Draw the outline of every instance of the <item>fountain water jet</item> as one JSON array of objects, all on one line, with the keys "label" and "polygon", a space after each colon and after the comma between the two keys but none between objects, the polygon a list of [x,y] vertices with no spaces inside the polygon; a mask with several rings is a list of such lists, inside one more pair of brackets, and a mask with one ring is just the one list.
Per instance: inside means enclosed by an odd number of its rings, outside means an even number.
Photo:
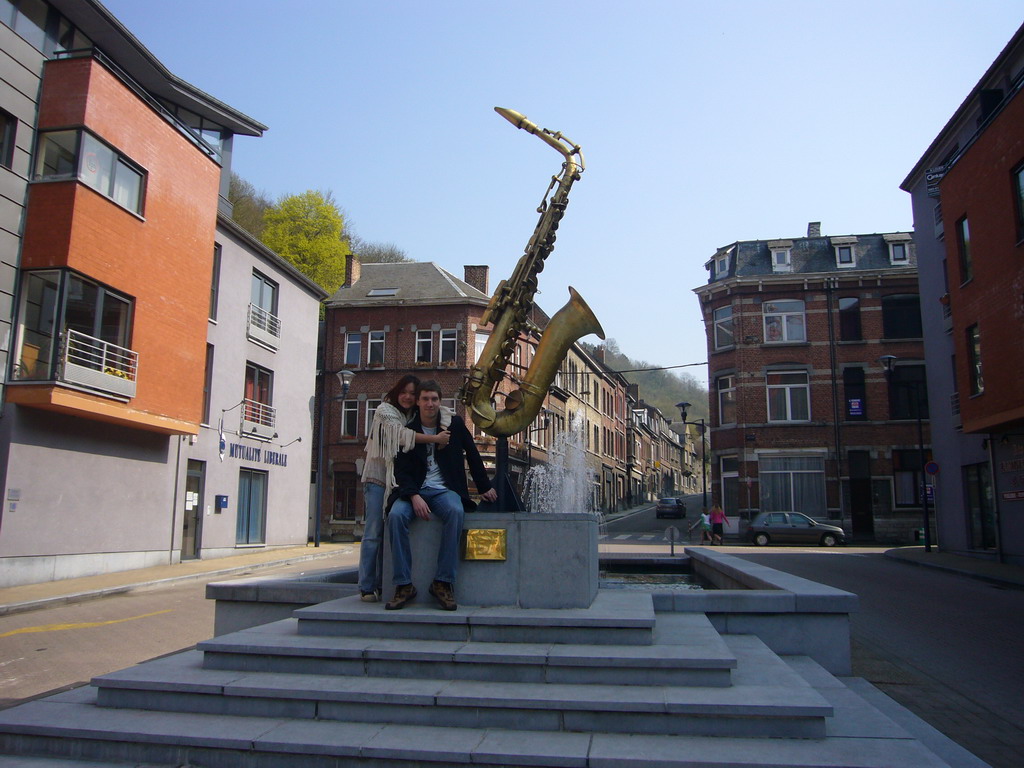
[{"label": "fountain water jet", "polygon": [[570,428],[556,435],[548,454],[549,463],[532,467],[526,475],[524,491],[527,512],[546,514],[571,512],[576,513],[593,513],[592,496],[592,485],[586,459],[584,428],[586,423],[582,409],[570,421]]}]

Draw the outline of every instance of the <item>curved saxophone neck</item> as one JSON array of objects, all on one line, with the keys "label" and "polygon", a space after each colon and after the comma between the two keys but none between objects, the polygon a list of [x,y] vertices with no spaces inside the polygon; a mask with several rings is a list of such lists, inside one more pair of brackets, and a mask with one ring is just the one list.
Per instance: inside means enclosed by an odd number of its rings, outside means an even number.
[{"label": "curved saxophone neck", "polygon": [[515,126],[537,136],[562,154],[567,164],[567,175],[571,177],[585,170],[585,161],[581,151],[581,147],[570,140],[560,132],[553,132],[547,129],[540,128],[522,114],[510,109],[495,107],[495,111]]}]

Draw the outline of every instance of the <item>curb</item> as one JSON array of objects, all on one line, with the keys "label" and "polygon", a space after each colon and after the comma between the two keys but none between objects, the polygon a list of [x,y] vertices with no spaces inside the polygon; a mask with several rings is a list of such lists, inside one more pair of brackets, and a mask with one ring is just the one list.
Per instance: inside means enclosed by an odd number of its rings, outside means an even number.
[{"label": "curb", "polygon": [[238,565],[219,569],[185,574],[147,581],[143,581],[96,589],[15,603],[0,605],[0,616],[6,616],[52,606],[82,602],[155,586],[226,575],[294,563],[322,559],[335,555],[337,551],[329,552],[311,553],[283,559]]},{"label": "curb", "polygon": [[1016,581],[1008,580],[982,573],[973,570],[902,556],[898,550],[888,550],[882,553],[886,558],[912,566],[929,569],[937,570],[1007,588],[1018,590],[1024,590],[1024,584]]}]

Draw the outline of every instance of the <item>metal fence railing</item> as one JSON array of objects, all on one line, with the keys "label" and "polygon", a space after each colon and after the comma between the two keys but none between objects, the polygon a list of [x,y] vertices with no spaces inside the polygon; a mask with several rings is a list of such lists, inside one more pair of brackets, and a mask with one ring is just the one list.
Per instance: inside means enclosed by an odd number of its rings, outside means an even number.
[{"label": "metal fence railing", "polygon": [[249,304],[248,321],[250,329],[256,329],[276,338],[280,338],[281,334],[281,322],[279,318],[266,310],[254,304]]},{"label": "metal fence railing", "polygon": [[69,329],[62,334],[61,379],[66,382],[77,384],[117,395],[134,396],[138,369],[138,353],[130,349],[116,345],[74,330]]}]

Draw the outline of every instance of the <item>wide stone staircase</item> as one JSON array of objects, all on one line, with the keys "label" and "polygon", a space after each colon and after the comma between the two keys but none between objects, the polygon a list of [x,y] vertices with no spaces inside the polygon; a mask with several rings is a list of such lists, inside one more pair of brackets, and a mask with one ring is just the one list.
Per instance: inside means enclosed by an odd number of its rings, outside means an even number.
[{"label": "wide stone staircase", "polygon": [[348,597],[297,610],[292,618],[210,639],[190,650],[96,678],[90,685],[0,712],[0,765],[46,768],[86,764],[234,768],[380,766],[608,766],[861,766],[865,767],[979,765],[940,757],[922,740],[897,723],[885,699],[832,676],[808,657],[779,657],[753,635],[721,635],[703,613],[656,613],[650,593],[602,589],[589,609],[462,608],[452,613],[436,610],[424,597],[396,613]]}]

